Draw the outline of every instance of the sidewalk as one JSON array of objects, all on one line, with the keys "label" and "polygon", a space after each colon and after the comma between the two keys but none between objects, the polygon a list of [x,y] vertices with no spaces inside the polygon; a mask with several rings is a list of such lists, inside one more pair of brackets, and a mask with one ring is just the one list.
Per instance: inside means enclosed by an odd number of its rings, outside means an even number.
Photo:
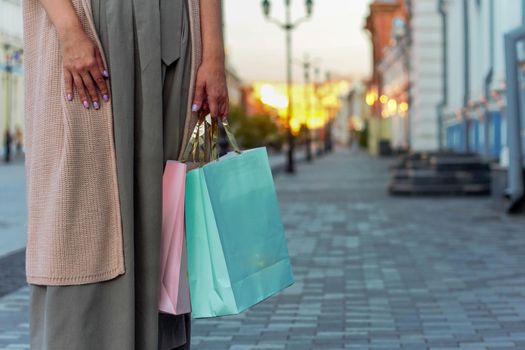
[{"label": "sidewalk", "polygon": [[[296,280],[293,286],[238,316],[194,321],[192,339],[195,350],[221,350],[282,349],[286,350],[389,349],[466,349],[470,350],[525,349],[525,218],[510,218],[493,210],[490,199],[476,198],[393,198],[386,195],[389,162],[345,150],[316,160],[313,164],[299,164],[296,176],[278,175],[276,179]],[[0,299],[0,349],[27,349],[27,287]]]},{"label": "sidewalk", "polygon": [[[24,164],[23,159],[18,159],[10,163],[0,162],[0,269],[2,266],[1,259],[7,256],[20,251],[25,247],[26,241],[27,215],[26,206],[25,177]],[[286,159],[286,154],[272,154],[269,159],[272,168],[275,173],[284,171]],[[295,159],[298,164],[305,160],[305,153],[303,149],[298,149],[296,153]],[[2,281],[0,280],[0,296],[2,295],[1,290]]]},{"label": "sidewalk", "polygon": [[9,164],[0,163],[0,259],[4,256],[17,250],[24,248],[26,243],[26,223],[27,219],[26,206],[25,179],[24,163],[20,160]]}]

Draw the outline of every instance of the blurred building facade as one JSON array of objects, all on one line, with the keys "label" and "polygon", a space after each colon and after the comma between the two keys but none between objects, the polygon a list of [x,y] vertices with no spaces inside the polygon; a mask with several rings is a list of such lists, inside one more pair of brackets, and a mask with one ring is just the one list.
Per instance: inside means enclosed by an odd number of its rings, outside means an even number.
[{"label": "blurred building facade", "polygon": [[22,69],[23,47],[22,38],[23,32],[21,0],[0,0],[0,136],[1,144],[0,149],[5,155],[6,139],[8,133],[11,140],[11,144],[13,148],[17,145],[19,149],[22,147],[23,129],[23,95],[24,91],[23,82],[23,67]]},{"label": "blurred building facade", "polygon": [[[494,168],[499,168],[506,178],[505,187],[512,189],[514,184],[521,183],[519,192],[523,194],[523,171],[525,161],[525,0],[400,0],[386,1],[376,0],[371,5],[366,27],[371,34],[374,64],[372,82],[366,98],[372,109],[374,117],[388,120],[382,122],[383,127],[390,128],[388,140],[393,149],[416,151],[450,150],[461,153],[475,154],[494,162]],[[382,25],[377,19],[379,15],[383,21],[390,21],[390,25]],[[372,131],[371,142],[376,143],[375,137]]]},{"label": "blurred building facade", "polygon": [[[356,138],[360,135],[367,135],[366,127],[368,127],[367,122],[371,117],[371,108],[366,102],[366,96],[368,84],[367,82],[357,81],[353,83],[347,99],[348,107],[348,113],[350,117],[350,136]],[[368,141],[365,139],[359,139],[360,144],[365,141]],[[355,142],[357,140],[350,140]]]},{"label": "blurred building facade", "polygon": [[520,26],[522,22],[522,0],[495,1],[491,0],[468,1],[446,0],[444,10],[445,24],[447,28],[445,42],[448,49],[446,59],[447,73],[444,78],[447,85],[446,105],[443,114],[444,127],[446,131],[446,144],[447,148],[463,152],[475,152],[493,159],[499,159],[502,153],[506,153],[507,126],[505,113],[506,107],[506,71],[504,37],[506,33]]},{"label": "blurred building facade", "polygon": [[[395,17],[393,21],[392,35],[393,45],[387,47],[384,51],[384,56],[379,65],[379,70],[382,76],[382,102],[380,97],[381,108],[381,118],[390,118],[391,136],[390,144],[394,150],[403,151],[408,149],[409,143],[409,128],[407,115],[410,94],[409,87],[409,76],[408,72],[409,66],[409,42],[407,34],[406,36],[407,24],[406,19],[401,17]],[[385,95],[389,100],[384,99]]]},{"label": "blurred building facade", "polygon": [[[493,192],[506,195],[513,201],[523,197],[525,159],[523,157],[525,149],[525,133],[524,114],[525,98],[523,80],[523,66],[517,61],[509,64],[509,59],[523,53],[523,46],[516,41],[509,48],[505,42],[510,33],[521,29],[525,33],[525,1],[519,0],[498,1],[494,0],[447,0],[442,2],[442,12],[444,29],[445,67],[444,81],[447,88],[442,118],[445,137],[445,148],[464,153],[475,153],[493,162]],[[516,93],[515,100],[510,97],[510,93]]]},{"label": "blurred building facade", "polygon": [[404,79],[400,76],[404,70],[402,61],[406,61],[404,57],[405,53],[404,49],[397,50],[391,49],[394,40],[393,33],[394,26],[401,20],[406,21],[407,17],[407,9],[403,0],[374,0],[370,6],[370,13],[366,20],[365,29],[369,32],[372,45],[372,75],[369,85],[369,92],[366,100],[371,108],[370,118],[366,121],[368,138],[368,148],[371,153],[376,154],[390,153],[392,134],[392,119],[387,116],[384,110],[386,102],[386,91],[397,94],[402,94],[402,87],[396,85]]},{"label": "blurred building facade", "polygon": [[351,120],[352,115],[351,110],[352,106],[351,105],[352,102],[350,97],[352,93],[348,93],[339,97],[339,108],[335,116],[333,123],[331,132],[332,132],[334,142],[339,145],[344,146],[348,146],[351,141],[351,137],[352,129]]},{"label": "blurred building facade", "polygon": [[[404,0],[376,0],[371,5],[366,28],[370,32],[373,50],[373,66],[372,83],[367,102],[372,106],[373,114],[369,135],[372,153],[376,153],[375,146],[377,139],[376,134],[380,134],[382,138],[381,144],[384,151],[389,147],[397,152],[434,150],[439,147],[440,131],[438,126],[439,108],[442,98],[442,34],[439,7],[439,0],[420,0],[416,1]],[[380,120],[381,130],[377,132],[374,120]],[[383,21],[375,20],[379,15]],[[388,141],[388,147],[384,143]]]},{"label": "blurred building facade", "polygon": [[439,0],[412,0],[406,2],[410,9],[410,22],[408,34],[410,38],[410,65],[409,72],[411,101],[409,111],[409,126],[410,132],[409,143],[411,151],[433,151],[438,149],[440,145],[439,112],[443,97],[443,67],[442,63],[443,49],[442,25],[440,20],[439,5]]}]

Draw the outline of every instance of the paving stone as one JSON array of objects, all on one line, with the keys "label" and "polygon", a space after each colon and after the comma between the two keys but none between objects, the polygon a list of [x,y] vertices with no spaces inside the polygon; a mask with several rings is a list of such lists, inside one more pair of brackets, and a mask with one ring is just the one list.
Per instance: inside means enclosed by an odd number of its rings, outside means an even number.
[{"label": "paving stone", "polygon": [[[277,175],[276,180],[296,281],[294,285],[239,315],[213,319],[194,319],[192,329],[192,349],[266,350],[312,350],[369,349],[438,350],[463,349],[468,350],[525,349],[525,275],[522,270],[525,265],[525,218],[505,216],[488,198],[396,198],[387,196],[388,168],[392,160],[373,158],[363,154],[342,151],[300,166],[295,176]],[[28,337],[27,313],[28,289],[24,287],[0,298],[0,349],[27,349]],[[6,280],[0,282],[12,290],[19,287]],[[0,213],[10,211],[14,208],[0,208]]]}]

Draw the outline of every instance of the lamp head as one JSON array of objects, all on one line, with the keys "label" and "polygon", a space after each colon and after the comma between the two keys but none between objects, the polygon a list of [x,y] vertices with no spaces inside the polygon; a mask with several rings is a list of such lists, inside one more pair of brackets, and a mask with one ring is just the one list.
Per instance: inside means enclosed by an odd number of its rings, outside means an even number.
[{"label": "lamp head", "polygon": [[262,3],[263,12],[266,17],[269,17],[271,8],[271,4],[269,0],[263,0]]},{"label": "lamp head", "polygon": [[310,16],[312,16],[313,10],[313,4],[314,6],[313,0],[306,0],[305,4],[306,6],[307,15]]}]

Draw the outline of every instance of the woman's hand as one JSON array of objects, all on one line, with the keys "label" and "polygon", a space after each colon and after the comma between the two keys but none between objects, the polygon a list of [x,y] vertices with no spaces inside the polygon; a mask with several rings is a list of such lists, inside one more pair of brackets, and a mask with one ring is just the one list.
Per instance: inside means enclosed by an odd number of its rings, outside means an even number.
[{"label": "woman's hand", "polygon": [[223,119],[226,117],[229,111],[229,101],[226,81],[224,61],[219,59],[210,59],[203,61],[197,72],[196,84],[192,111],[197,112],[202,116],[210,113],[212,117]]},{"label": "woman's hand", "polygon": [[69,101],[73,101],[73,88],[76,88],[82,104],[86,109],[90,107],[90,101],[95,109],[100,109],[100,103],[99,94],[105,101],[109,101],[109,91],[104,77],[108,78],[108,73],[104,66],[100,53],[96,45],[86,34],[76,13],[71,0],[39,0],[46,11],[57,31],[59,36],[62,53],[64,69],[64,77],[66,89],[66,97]]},{"label": "woman's hand", "polygon": [[87,110],[91,104],[95,110],[100,108],[101,98],[105,101],[109,101],[109,91],[106,79],[109,75],[105,67],[100,53],[97,46],[88,36],[80,26],[60,34],[60,40],[63,59],[65,87],[68,101],[72,101],[74,96],[73,89],[76,88],[81,103]]},{"label": "woman's hand", "polygon": [[229,103],[225,70],[225,59],[222,33],[221,10],[221,0],[200,1],[201,30],[203,54],[203,61],[197,72],[196,85],[192,110],[197,111],[201,117],[209,112],[212,117],[223,119],[226,117],[229,111]]}]

